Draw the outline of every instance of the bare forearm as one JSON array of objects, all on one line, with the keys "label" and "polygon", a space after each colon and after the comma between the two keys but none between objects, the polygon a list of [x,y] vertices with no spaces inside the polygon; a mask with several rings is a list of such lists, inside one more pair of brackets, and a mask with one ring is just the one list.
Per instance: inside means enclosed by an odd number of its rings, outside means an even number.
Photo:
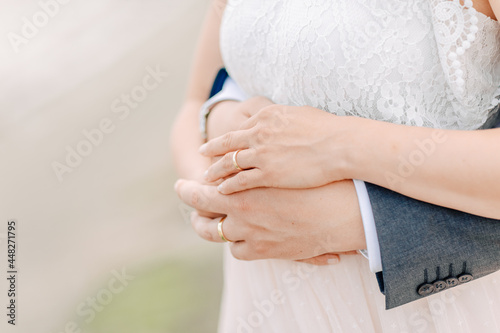
[{"label": "bare forearm", "polygon": [[500,147],[500,129],[477,131],[450,131],[416,127],[411,127],[369,120],[360,120],[355,140],[361,149],[354,149],[350,155],[349,168],[353,171],[350,175],[354,178],[362,179],[393,190],[416,199],[482,216],[493,218],[500,218]]},{"label": "bare forearm", "polygon": [[172,129],[171,140],[171,147],[173,154],[175,165],[179,175],[183,178],[200,180],[203,173],[210,164],[210,159],[202,156],[198,152],[199,146],[203,143],[201,135],[199,131],[199,110],[208,97],[214,77],[223,64],[219,49],[219,41],[220,19],[225,5],[225,1],[215,0],[209,8],[203,25],[191,69],[191,73],[186,95],[185,102],[176,120]]},{"label": "bare forearm", "polygon": [[181,178],[197,180],[201,180],[203,173],[210,164],[210,159],[202,156],[198,152],[199,147],[202,143],[202,138],[199,132],[198,125],[197,112],[202,104],[193,101],[185,104],[172,129],[171,140],[171,149],[178,174]]}]

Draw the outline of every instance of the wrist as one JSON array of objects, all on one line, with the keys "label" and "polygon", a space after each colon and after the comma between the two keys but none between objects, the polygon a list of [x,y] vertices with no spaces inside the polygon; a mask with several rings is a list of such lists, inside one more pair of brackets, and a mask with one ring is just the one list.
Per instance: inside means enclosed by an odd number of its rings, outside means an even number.
[{"label": "wrist", "polygon": [[212,111],[214,106],[219,103],[225,101],[235,101],[240,102],[246,100],[247,98],[246,94],[242,91],[241,91],[237,85],[231,78],[226,76],[222,88],[218,93],[214,95],[201,106],[199,117],[199,121],[200,131],[203,138],[205,141],[207,138],[207,122],[210,115]]},{"label": "wrist", "polygon": [[[332,243],[333,248],[328,249],[332,252],[344,252],[363,249],[367,248],[364,228],[357,195],[354,184],[352,180],[343,180],[345,181],[336,182],[332,184],[337,196],[336,201],[341,202],[341,205],[335,207],[335,211],[330,211],[329,218],[330,222],[326,234],[331,236],[336,241]],[[331,220],[334,216],[334,221]]]},{"label": "wrist", "polygon": [[209,140],[224,134],[228,132],[227,126],[230,115],[235,112],[237,106],[240,102],[232,100],[225,100],[217,103],[212,107],[210,114],[206,121],[206,129],[207,139]]},{"label": "wrist", "polygon": [[344,116],[335,118],[331,133],[333,133],[333,137],[329,146],[331,150],[329,156],[328,163],[331,176],[333,180],[352,179],[362,179],[363,169],[366,162],[367,149],[370,149],[370,145],[372,138],[370,138],[370,125],[367,119],[351,116]]}]

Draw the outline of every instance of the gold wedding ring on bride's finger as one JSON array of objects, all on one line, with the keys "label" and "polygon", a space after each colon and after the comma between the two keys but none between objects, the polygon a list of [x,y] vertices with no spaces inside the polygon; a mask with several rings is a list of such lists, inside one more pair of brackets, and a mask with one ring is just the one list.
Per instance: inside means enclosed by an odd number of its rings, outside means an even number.
[{"label": "gold wedding ring on bride's finger", "polygon": [[233,164],[236,169],[240,171],[244,171],[243,170],[239,165],[237,162],[237,156],[238,154],[241,150],[242,149],[238,150],[233,153],[233,157],[232,158]]},{"label": "gold wedding ring on bride's finger", "polygon": [[223,232],[222,225],[224,221],[227,217],[226,215],[225,217],[221,218],[221,219],[218,223],[218,233],[221,239],[225,242],[234,242],[226,238]]}]

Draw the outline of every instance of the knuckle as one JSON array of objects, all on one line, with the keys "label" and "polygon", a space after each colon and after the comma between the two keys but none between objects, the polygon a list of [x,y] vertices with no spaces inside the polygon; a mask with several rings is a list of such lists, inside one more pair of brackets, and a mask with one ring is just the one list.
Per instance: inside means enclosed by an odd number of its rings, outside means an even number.
[{"label": "knuckle", "polygon": [[205,176],[207,180],[213,180],[216,175],[217,171],[215,169],[213,164],[207,171]]},{"label": "knuckle", "polygon": [[257,148],[256,153],[258,161],[261,165],[266,166],[276,160],[271,157],[273,157],[273,153],[272,148],[268,145],[262,145]]},{"label": "knuckle", "polygon": [[198,205],[200,201],[200,193],[197,191],[193,191],[189,199],[189,204],[193,207],[199,206]]},{"label": "knuckle", "polygon": [[214,241],[213,235],[212,234],[209,230],[205,229],[200,232],[200,236],[204,239],[210,241]]},{"label": "knuckle", "polygon": [[239,186],[244,187],[246,187],[248,184],[248,177],[245,172],[240,172],[236,177],[237,182]]},{"label": "knuckle", "polygon": [[280,169],[276,169],[276,166],[273,165],[269,163],[265,163],[261,168],[261,181],[262,185],[269,187],[274,187],[279,188],[280,186],[280,176],[278,172],[275,170],[282,170]]},{"label": "knuckle", "polygon": [[228,153],[230,154],[226,154],[222,160],[222,166],[224,169],[225,170],[230,170],[234,168],[232,158],[232,153]]},{"label": "knuckle", "polygon": [[198,235],[200,237],[206,240],[210,241],[214,241],[214,236],[206,226],[200,219],[197,215],[193,214],[191,219],[191,223],[194,230]]},{"label": "knuckle", "polygon": [[266,106],[259,110],[259,111],[257,114],[257,115],[261,122],[265,122],[269,120],[272,116],[272,114],[273,106]]},{"label": "knuckle", "polygon": [[230,133],[225,134],[223,138],[221,143],[224,148],[230,148],[232,145],[233,139],[233,135],[230,131]]},{"label": "knuckle", "polygon": [[236,251],[237,247],[232,244],[231,245],[230,249],[233,256],[235,258],[238,260],[244,261],[248,261],[251,260],[247,253],[243,251],[237,250]]},{"label": "knuckle", "polygon": [[221,156],[217,156],[212,158],[211,159],[212,166],[210,167],[211,169],[215,168],[217,164],[222,162],[220,162],[222,158]]},{"label": "knuckle", "polygon": [[254,131],[253,137],[255,137],[258,144],[263,145],[267,143],[272,141],[273,132],[270,128],[263,126],[257,126]]}]

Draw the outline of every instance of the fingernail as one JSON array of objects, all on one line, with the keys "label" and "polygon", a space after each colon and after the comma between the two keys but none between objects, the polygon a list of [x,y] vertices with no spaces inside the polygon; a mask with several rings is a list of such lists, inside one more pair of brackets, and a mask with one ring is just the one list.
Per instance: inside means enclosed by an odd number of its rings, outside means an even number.
[{"label": "fingernail", "polygon": [[208,145],[204,144],[201,146],[200,145],[199,152],[200,154],[204,154],[206,151],[206,146]]},{"label": "fingernail", "polygon": [[217,186],[217,189],[221,194],[224,189],[224,183],[221,184]]},{"label": "fingernail", "polygon": [[177,191],[180,185],[181,181],[180,179],[178,180],[177,180],[174,186],[175,191]]},{"label": "fingernail", "polygon": [[334,265],[339,263],[339,260],[336,256],[335,258],[331,258],[327,260],[327,263],[330,265]]},{"label": "fingernail", "polygon": [[208,177],[208,170],[206,170],[203,175],[203,177],[206,181]]}]

